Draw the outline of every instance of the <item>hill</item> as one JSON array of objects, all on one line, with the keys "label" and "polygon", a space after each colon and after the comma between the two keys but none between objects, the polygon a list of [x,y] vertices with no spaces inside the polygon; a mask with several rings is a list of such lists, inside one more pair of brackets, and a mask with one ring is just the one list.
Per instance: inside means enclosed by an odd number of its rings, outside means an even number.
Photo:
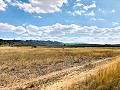
[{"label": "hill", "polygon": [[60,46],[65,45],[61,42],[55,41],[46,41],[32,40],[24,40],[26,41],[22,40],[4,40],[0,39],[0,45],[8,45],[21,46],[29,46],[33,45],[40,46]]}]

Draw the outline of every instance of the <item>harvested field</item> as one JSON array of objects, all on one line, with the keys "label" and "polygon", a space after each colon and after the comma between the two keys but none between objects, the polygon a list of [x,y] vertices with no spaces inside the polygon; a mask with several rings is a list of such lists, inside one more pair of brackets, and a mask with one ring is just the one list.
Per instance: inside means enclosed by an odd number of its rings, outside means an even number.
[{"label": "harvested field", "polygon": [[64,48],[66,49],[60,48],[52,48],[40,47],[36,48],[26,47],[0,47],[0,89],[3,90],[50,90],[54,90],[58,89],[59,90],[84,90],[78,87],[83,84],[80,82],[86,80],[83,78],[91,77],[88,75],[95,75],[96,72],[103,66],[105,66],[114,62],[115,58],[118,58],[120,54],[120,48]]}]

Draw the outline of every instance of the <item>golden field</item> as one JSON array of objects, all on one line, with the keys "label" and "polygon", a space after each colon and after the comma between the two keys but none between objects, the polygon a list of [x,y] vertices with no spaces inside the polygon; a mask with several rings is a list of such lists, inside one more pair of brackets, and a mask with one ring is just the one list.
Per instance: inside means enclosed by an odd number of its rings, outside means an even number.
[{"label": "golden field", "polygon": [[75,83],[68,87],[69,88],[64,90],[120,90],[120,57],[118,58],[113,60],[112,63],[106,64],[105,65],[98,68],[96,68],[98,69],[93,71],[95,72],[89,73],[90,72],[86,73],[87,78],[86,76],[85,79],[82,81]]},{"label": "golden field", "polygon": [[[80,73],[85,71],[89,72],[89,70],[91,70],[97,67],[98,70],[93,74],[86,79],[82,81],[82,82],[78,80],[77,85],[75,81],[75,83],[69,84],[72,85],[66,88],[58,89],[61,90],[120,90],[119,85],[116,83],[119,83],[120,78],[120,68],[119,64],[120,64],[119,59],[117,60],[107,60],[109,61],[104,63],[104,60],[108,59],[113,58],[120,55],[120,48],[60,48],[40,47],[35,48],[27,47],[0,47],[0,90],[51,90],[56,90],[55,85],[60,85],[61,87],[65,86],[62,83],[56,84],[57,83],[66,77],[67,78],[72,76],[73,74],[73,78],[75,75],[79,80]],[[108,66],[104,68],[100,68],[99,65],[105,66],[108,65]],[[94,67],[94,62],[99,63],[95,65]],[[66,80],[66,82],[70,80],[72,79],[67,79]],[[80,86],[84,84],[84,88]],[[71,76],[69,75],[74,72]],[[112,63],[110,62],[116,62],[114,63],[110,64]],[[98,62],[101,61],[102,63]],[[83,67],[83,68],[80,67],[84,66]],[[53,87],[52,88],[52,89],[49,88]]]}]

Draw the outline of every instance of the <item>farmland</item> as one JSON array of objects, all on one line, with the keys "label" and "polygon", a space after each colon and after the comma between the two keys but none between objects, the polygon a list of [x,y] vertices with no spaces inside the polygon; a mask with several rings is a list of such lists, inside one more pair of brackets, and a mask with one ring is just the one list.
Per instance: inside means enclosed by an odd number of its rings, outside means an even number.
[{"label": "farmland", "polygon": [[[55,89],[62,90],[109,90],[110,86],[114,90],[119,90],[119,85],[118,85],[120,78],[119,73],[120,73],[119,69],[120,69],[119,65],[120,61],[119,54],[120,56],[120,48],[116,47],[112,48],[96,47],[90,48],[92,47],[82,48],[63,48],[43,47],[39,47],[35,48],[29,47],[0,47],[0,90],[57,90]],[[112,78],[115,77],[117,78]]]}]

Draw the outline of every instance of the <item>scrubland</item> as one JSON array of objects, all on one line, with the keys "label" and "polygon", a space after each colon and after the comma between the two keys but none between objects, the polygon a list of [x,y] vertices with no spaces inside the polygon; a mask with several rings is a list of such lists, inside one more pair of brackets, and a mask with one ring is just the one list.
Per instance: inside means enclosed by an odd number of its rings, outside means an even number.
[{"label": "scrubland", "polygon": [[[120,60],[118,59],[116,60],[115,56],[119,57],[120,53],[120,48],[91,48],[59,48],[39,47],[35,48],[27,47],[0,47],[0,90],[12,90],[16,89],[21,90],[56,90],[55,85],[58,87],[63,88],[61,89],[57,88],[60,90],[120,90],[120,68],[119,63],[120,65]],[[67,83],[66,86],[64,81],[69,82],[69,80],[72,80],[73,77],[74,81],[76,77],[77,78],[77,82],[71,81],[74,82],[68,85]],[[85,77],[82,81],[81,76],[82,78],[81,73],[84,72]],[[88,74],[93,70],[92,73]],[[107,58],[109,60],[106,62]],[[93,71],[95,71],[94,73],[93,75]],[[66,89],[67,84],[68,86]]]}]

